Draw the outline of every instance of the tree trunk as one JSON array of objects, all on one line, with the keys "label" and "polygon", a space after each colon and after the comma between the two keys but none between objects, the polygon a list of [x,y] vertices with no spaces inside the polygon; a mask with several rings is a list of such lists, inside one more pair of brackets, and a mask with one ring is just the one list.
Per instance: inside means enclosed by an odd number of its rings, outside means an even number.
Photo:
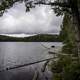
[{"label": "tree trunk", "polygon": [[69,2],[72,12],[73,16],[72,14],[73,18],[73,22],[77,29],[77,34],[76,32],[77,36],[76,40],[77,44],[77,55],[80,60],[79,56],[80,58],[80,18],[78,6],[78,0],[69,0]]}]

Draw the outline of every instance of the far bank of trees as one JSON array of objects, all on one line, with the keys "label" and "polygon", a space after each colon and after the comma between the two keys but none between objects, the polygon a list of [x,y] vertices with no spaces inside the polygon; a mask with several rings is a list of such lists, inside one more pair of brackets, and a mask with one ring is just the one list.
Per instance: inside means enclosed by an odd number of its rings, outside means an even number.
[{"label": "far bank of trees", "polygon": [[14,37],[6,36],[0,35],[0,40],[1,42],[8,41],[12,41],[15,42],[13,41],[17,42],[15,41],[20,42],[18,41],[25,42],[61,42],[61,41],[58,35],[54,35],[46,34],[38,34],[38,35],[27,37],[22,38]]}]

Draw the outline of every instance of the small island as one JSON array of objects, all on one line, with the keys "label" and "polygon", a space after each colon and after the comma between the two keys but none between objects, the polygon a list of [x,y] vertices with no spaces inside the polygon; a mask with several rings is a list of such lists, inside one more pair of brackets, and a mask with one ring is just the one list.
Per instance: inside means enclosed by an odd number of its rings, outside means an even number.
[{"label": "small island", "polygon": [[58,35],[46,34],[35,34],[37,35],[26,37],[21,38],[23,37],[15,37],[3,35],[0,35],[0,42],[61,42],[61,40],[60,40]]}]

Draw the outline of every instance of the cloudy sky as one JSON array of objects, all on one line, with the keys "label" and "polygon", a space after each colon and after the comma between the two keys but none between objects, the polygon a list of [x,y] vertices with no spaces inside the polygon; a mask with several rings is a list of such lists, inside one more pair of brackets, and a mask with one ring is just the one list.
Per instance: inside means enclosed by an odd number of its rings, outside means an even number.
[{"label": "cloudy sky", "polygon": [[50,6],[43,6],[45,5],[40,6],[36,6],[36,8],[31,9],[29,13],[28,11],[26,14],[25,9],[26,9],[24,5],[24,3],[16,3],[13,7],[8,10],[8,12],[4,13],[5,14],[1,17],[0,18],[0,34],[8,33],[12,34],[11,33],[17,34],[22,33],[59,33],[60,29],[60,26],[62,22],[62,17],[56,17],[52,10],[51,10]]}]

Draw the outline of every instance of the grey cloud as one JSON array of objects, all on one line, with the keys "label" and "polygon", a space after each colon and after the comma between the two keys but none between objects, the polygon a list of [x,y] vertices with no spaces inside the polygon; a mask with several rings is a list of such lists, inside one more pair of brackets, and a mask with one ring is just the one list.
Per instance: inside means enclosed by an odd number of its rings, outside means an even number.
[{"label": "grey cloud", "polygon": [[9,9],[7,13],[4,13],[3,17],[0,18],[0,27],[1,25],[0,29],[0,33],[51,33],[49,32],[54,33],[58,33],[60,30],[60,26],[62,22],[62,17],[56,17],[52,10],[51,11],[50,6],[43,6],[45,5],[41,6],[36,6],[36,8],[31,9],[31,11],[26,13],[25,10],[26,9],[24,5],[24,3],[20,4],[16,3],[13,7],[14,8]]}]

